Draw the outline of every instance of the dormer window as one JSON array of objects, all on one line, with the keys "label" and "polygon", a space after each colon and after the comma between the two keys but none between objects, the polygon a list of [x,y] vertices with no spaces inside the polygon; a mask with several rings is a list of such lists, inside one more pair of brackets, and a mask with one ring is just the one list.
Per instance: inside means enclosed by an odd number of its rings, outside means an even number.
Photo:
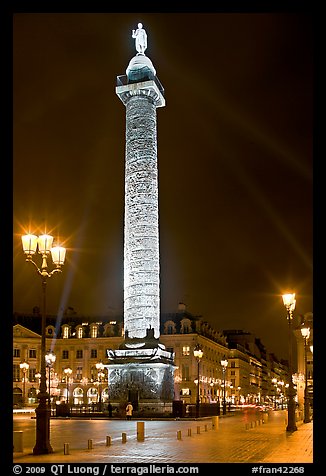
[{"label": "dormer window", "polygon": [[66,339],[70,337],[70,326],[68,324],[64,324],[63,326],[62,324],[62,338]]},{"label": "dormer window", "polygon": [[77,338],[81,339],[82,337],[83,339],[83,326],[77,326],[76,328]]},{"label": "dormer window", "polygon": [[164,334],[170,334],[168,335],[175,334],[176,332],[176,328],[175,323],[171,320],[164,322]]},{"label": "dormer window", "polygon": [[191,331],[191,321],[188,319],[182,319],[181,324],[181,333],[186,334],[190,333]]},{"label": "dormer window", "polygon": [[51,325],[50,325],[46,327],[46,335],[47,337],[51,337],[55,336],[55,327]]},{"label": "dormer window", "polygon": [[91,338],[97,338],[98,334],[98,326],[97,324],[93,324],[90,326],[90,330]]}]

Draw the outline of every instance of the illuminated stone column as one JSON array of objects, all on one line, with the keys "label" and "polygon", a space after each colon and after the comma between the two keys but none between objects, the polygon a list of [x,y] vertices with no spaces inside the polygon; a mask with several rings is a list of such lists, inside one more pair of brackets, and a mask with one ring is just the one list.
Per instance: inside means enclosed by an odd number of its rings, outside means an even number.
[{"label": "illuminated stone column", "polygon": [[150,59],[143,54],[137,54],[129,63],[126,76],[118,76],[116,92],[126,108],[126,140],[125,163],[125,205],[124,228],[124,325],[126,336],[130,338],[145,338],[147,329],[154,329],[154,338],[159,338],[160,332],[160,283],[158,185],[156,112],[156,107],[163,107],[165,103],[162,88]]}]

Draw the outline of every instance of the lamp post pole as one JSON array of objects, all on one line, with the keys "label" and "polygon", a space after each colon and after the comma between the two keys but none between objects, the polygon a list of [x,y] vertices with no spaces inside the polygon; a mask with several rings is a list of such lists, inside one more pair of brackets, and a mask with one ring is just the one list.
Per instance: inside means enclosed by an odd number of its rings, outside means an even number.
[{"label": "lamp post pole", "polygon": [[228,363],[227,359],[225,357],[221,362],[223,374],[223,415],[227,414],[226,413],[226,370]]},{"label": "lamp post pole", "polygon": [[[41,349],[40,385],[38,394],[39,404],[35,411],[36,415],[36,442],[33,450],[33,454],[47,454],[53,452],[50,442],[50,413],[51,411],[46,402],[48,397],[46,385],[46,364],[45,360],[46,346],[45,330],[46,328],[46,291],[47,279],[51,277],[56,273],[61,271],[61,267],[64,263],[66,249],[60,246],[52,247],[53,237],[49,235],[45,234],[38,237],[31,234],[22,236],[23,250],[26,256],[26,261],[32,263],[36,269],[37,273],[41,276],[42,288],[42,296],[43,300],[42,309]],[[50,252],[53,262],[56,267],[50,272],[47,271],[48,266],[47,261]],[[37,251],[42,257],[42,264],[40,269],[33,259]]]},{"label": "lamp post pole", "polygon": [[104,375],[103,373],[104,365],[101,361],[95,364],[98,371],[99,392],[99,410],[102,411],[102,378]]},{"label": "lamp post pole", "polygon": [[308,327],[302,327],[301,330],[302,337],[304,338],[304,351],[305,373],[305,381],[304,402],[304,423],[309,423],[310,421],[310,409],[308,393],[308,382],[307,361],[307,342],[309,338],[310,334],[310,328]]},{"label": "lamp post pole", "polygon": [[193,352],[195,357],[197,361],[197,388],[196,407],[196,418],[200,417],[199,416],[200,404],[200,363],[201,359],[203,356],[203,352],[199,344],[197,344]]},{"label": "lamp post pole", "polygon": [[51,369],[56,360],[56,355],[50,350],[49,350],[46,355],[45,358],[46,364],[48,368],[49,387],[49,396],[48,403],[51,411]]},{"label": "lamp post pole", "polygon": [[29,368],[29,364],[28,363],[24,361],[25,362],[20,363],[20,367],[23,372],[23,406],[27,405],[26,404],[26,373]]},{"label": "lamp post pole", "polygon": [[289,293],[282,296],[284,305],[287,311],[288,326],[289,332],[288,336],[289,352],[289,375],[288,398],[288,421],[286,431],[293,432],[297,430],[295,419],[295,398],[296,392],[294,388],[293,381],[293,368],[292,345],[292,336],[293,332],[292,330],[293,310],[294,312],[296,302],[294,293],[292,294]]},{"label": "lamp post pole", "polygon": [[[67,392],[66,403],[68,407],[69,405],[69,380],[70,376],[72,373],[72,369],[68,367],[64,369],[64,372],[66,376],[66,388]],[[69,409],[68,410],[69,412]]]}]

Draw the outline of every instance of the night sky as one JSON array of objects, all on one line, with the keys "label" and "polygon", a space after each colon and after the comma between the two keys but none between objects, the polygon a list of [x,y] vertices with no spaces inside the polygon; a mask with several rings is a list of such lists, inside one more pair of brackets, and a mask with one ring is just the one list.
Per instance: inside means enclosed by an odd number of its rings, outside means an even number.
[{"label": "night sky", "polygon": [[129,61],[137,52],[130,32],[141,21],[148,34],[147,55],[152,61],[165,91],[166,107],[157,109],[161,275],[161,312],[175,312],[179,302],[184,302],[189,312],[200,315],[218,329],[245,329],[259,337],[268,350],[281,358],[287,358],[287,322],[281,294],[287,291],[297,293],[296,318],[312,309],[313,246],[312,173],[313,127],[313,21],[307,13],[271,13],[23,13],[14,15],[13,32],[13,222],[14,231],[13,310],[31,313],[34,306],[41,306],[41,282],[31,264],[25,263],[20,236],[28,231],[39,235],[46,231],[67,248],[67,260],[61,275],[56,275],[48,282],[47,311],[55,315],[70,306],[80,315],[115,316],[123,311],[123,243],[125,107],[115,94],[116,76],[124,74]]}]

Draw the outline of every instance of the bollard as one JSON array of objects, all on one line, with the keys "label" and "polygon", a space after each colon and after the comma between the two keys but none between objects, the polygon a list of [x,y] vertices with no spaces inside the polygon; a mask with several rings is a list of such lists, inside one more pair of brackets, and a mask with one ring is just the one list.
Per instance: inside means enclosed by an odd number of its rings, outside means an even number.
[{"label": "bollard", "polygon": [[16,452],[23,452],[23,431],[14,431],[13,434],[13,451]]},{"label": "bollard", "polygon": [[106,436],[106,446],[111,446],[112,442],[111,436]]},{"label": "bollard", "polygon": [[205,424],[204,427],[204,431],[207,432],[208,430],[207,424]]},{"label": "bollard", "polygon": [[69,451],[69,443],[64,443],[64,455],[68,455],[70,454]]},{"label": "bollard", "polygon": [[181,430],[178,430],[177,433],[177,439],[180,440],[181,440]]},{"label": "bollard", "polygon": [[245,430],[248,430],[249,429],[249,425],[247,422],[245,425]]},{"label": "bollard", "polygon": [[253,422],[251,420],[250,427],[251,428],[253,428]]},{"label": "bollard", "polygon": [[88,449],[93,449],[93,441],[94,440],[90,439],[88,441]]},{"label": "bollard", "polygon": [[191,436],[191,428],[188,428],[188,436]]},{"label": "bollard", "polygon": [[127,434],[124,432],[122,432],[122,443],[126,443],[127,439]]},{"label": "bollard", "polygon": [[197,426],[197,434],[200,434],[200,426]]},{"label": "bollard", "polygon": [[219,416],[213,416],[212,419],[212,428],[213,430],[217,430],[219,425]]},{"label": "bollard", "polygon": [[144,422],[137,422],[137,441],[144,441]]}]

